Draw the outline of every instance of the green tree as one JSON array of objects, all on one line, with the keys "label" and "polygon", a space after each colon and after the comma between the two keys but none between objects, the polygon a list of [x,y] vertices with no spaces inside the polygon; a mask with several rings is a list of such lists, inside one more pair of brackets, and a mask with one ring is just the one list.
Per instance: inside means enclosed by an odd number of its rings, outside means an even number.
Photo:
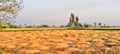
[{"label": "green tree", "polygon": [[71,17],[72,23],[74,23],[74,19],[75,15],[72,13],[71,12]]},{"label": "green tree", "polygon": [[[23,6],[22,3],[23,3],[22,0],[0,0],[0,16],[1,22],[2,22],[7,25],[7,23],[11,23],[13,20],[14,19],[17,17],[18,13],[18,11],[20,11],[21,10]],[[3,25],[3,24],[2,23],[2,25]]]},{"label": "green tree", "polygon": [[69,19],[69,23],[66,25],[69,27],[74,27],[75,25],[74,24],[75,20],[74,22],[74,17],[75,17],[73,13],[71,13],[71,15]]},{"label": "green tree", "polygon": [[101,28],[102,23],[98,23],[98,24]]},{"label": "green tree", "polygon": [[71,27],[75,27],[75,22],[74,18],[75,20],[75,16],[72,12],[71,15],[71,24],[72,22]]},{"label": "green tree", "polygon": [[49,25],[41,25],[41,27],[49,27]]},{"label": "green tree", "polygon": [[72,19],[70,17],[69,21],[69,25],[68,26],[72,27]]},{"label": "green tree", "polygon": [[89,24],[85,23],[83,26],[86,28],[92,26]]},{"label": "green tree", "polygon": [[80,22],[79,24],[79,19],[80,18],[76,17],[75,16],[72,12],[71,14],[68,25],[66,26],[69,26],[71,28],[77,28],[81,26]]},{"label": "green tree", "polygon": [[80,18],[76,17],[75,27],[78,28],[79,26],[79,19]]}]

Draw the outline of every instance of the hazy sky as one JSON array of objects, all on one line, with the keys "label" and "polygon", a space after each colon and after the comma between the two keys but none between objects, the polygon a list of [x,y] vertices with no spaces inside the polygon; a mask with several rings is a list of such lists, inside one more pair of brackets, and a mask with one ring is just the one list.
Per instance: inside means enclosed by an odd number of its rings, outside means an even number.
[{"label": "hazy sky", "polygon": [[34,25],[32,24],[40,25],[44,24],[53,25],[66,25],[68,23],[69,19],[71,13],[73,13],[77,16],[79,17],[80,21],[80,23],[84,23],[93,24],[95,22],[102,22],[103,24],[114,25],[120,25],[120,0],[24,0],[24,6],[23,10],[19,13],[19,15],[16,19],[16,23],[17,25],[22,24]]}]

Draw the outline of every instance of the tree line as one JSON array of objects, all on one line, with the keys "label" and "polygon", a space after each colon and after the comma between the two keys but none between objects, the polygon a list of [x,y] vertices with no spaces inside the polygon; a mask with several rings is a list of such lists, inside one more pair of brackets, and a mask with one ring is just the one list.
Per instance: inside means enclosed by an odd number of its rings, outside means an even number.
[{"label": "tree line", "polygon": [[97,23],[98,22],[93,23],[93,25],[85,23],[83,24],[79,22],[79,17],[74,15],[72,12],[69,19],[69,22],[66,27],[75,28],[81,28],[94,27],[109,27],[109,25],[104,24],[103,26],[101,22]]}]

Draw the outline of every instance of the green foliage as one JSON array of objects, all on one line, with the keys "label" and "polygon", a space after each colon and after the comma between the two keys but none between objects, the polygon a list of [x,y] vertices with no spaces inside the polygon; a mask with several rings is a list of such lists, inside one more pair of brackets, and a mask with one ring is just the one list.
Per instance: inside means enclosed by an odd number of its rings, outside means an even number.
[{"label": "green foliage", "polygon": [[98,23],[98,24],[101,28],[102,23]]},{"label": "green foliage", "polygon": [[75,16],[72,12],[71,15],[69,22],[70,20],[69,25],[69,27],[74,28],[75,26],[75,19],[74,21]]},{"label": "green foliage", "polygon": [[50,28],[46,27],[48,28],[43,27],[41,28],[3,28],[0,32],[10,32],[23,31],[36,31],[49,30],[67,30],[67,28]]},{"label": "green foliage", "polygon": [[73,13],[71,13],[71,17],[72,21],[71,19],[72,23],[74,23],[74,17],[75,17]]},{"label": "green foliage", "polygon": [[75,16],[72,12],[71,14],[71,18],[70,16],[69,22],[67,26],[71,28],[76,28],[80,27],[79,24],[79,18],[77,16],[75,19]]},{"label": "green foliage", "polygon": [[92,26],[90,25],[85,23],[84,26],[85,27],[87,27],[85,28]]},{"label": "green foliage", "polygon": [[0,0],[0,19],[2,23],[1,25],[4,26],[8,25],[9,27],[11,26],[6,23],[11,23],[17,16],[18,15],[18,11],[20,11],[21,10],[23,5],[22,4],[22,0]]},{"label": "green foliage", "polygon": [[41,25],[41,27],[50,27],[47,25]]},{"label": "green foliage", "polygon": [[78,28],[79,26],[79,21],[78,23],[79,19],[80,18],[76,17],[75,27]]},{"label": "green foliage", "polygon": [[13,52],[9,52],[2,50],[0,50],[0,54],[15,54]]},{"label": "green foliage", "polygon": [[70,25],[68,26],[72,27],[72,19],[70,17],[70,23],[69,21]]}]

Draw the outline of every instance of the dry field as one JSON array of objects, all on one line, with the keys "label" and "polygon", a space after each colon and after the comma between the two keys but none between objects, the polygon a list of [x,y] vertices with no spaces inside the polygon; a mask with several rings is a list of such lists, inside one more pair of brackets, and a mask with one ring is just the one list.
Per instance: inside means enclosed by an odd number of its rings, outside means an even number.
[{"label": "dry field", "polygon": [[120,31],[105,31],[89,30],[48,30],[50,31],[45,30],[43,31],[32,31],[16,32],[0,32],[0,49],[5,51],[14,52],[16,54],[120,54]]}]

